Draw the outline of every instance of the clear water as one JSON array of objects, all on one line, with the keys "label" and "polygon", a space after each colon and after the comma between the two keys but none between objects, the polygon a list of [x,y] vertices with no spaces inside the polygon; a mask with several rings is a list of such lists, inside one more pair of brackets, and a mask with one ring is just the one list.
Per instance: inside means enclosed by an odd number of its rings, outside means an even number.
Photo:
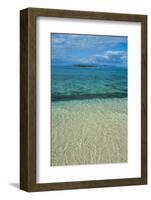
[{"label": "clear water", "polygon": [[52,90],[51,94],[52,100],[52,125],[51,157],[51,166],[74,165],[89,164],[112,163],[120,163],[127,162],[127,87],[127,68],[120,68],[113,66],[98,66],[95,68],[81,68],[71,65],[52,65]]},{"label": "clear water", "polygon": [[51,165],[54,166],[73,165],[90,164],[113,163],[122,163],[127,162],[127,107],[127,98],[106,98],[104,99],[75,100],[65,101],[57,101],[52,103],[52,136]]},{"label": "clear water", "polygon": [[100,99],[105,98],[122,98],[127,97],[127,68],[123,68],[112,66],[96,66],[96,68],[82,68],[72,65],[53,65],[52,68],[52,101],[76,100],[80,100],[98,98]]}]

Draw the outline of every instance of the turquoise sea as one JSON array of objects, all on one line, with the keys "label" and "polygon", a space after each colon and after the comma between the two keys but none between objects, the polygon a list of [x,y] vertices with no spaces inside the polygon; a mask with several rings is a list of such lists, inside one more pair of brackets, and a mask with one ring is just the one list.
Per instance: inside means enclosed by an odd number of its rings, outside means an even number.
[{"label": "turquoise sea", "polygon": [[51,163],[52,166],[71,165],[90,164],[111,163],[116,163],[127,162],[127,68],[122,67],[99,65],[95,67],[80,67],[73,65],[57,65],[53,64],[51,72],[52,74],[51,92],[52,108],[52,129]]},{"label": "turquoise sea", "polygon": [[112,66],[97,66],[94,68],[82,68],[72,65],[53,65],[52,70],[52,101],[56,101],[77,100],[81,100],[99,98],[99,99],[108,98],[123,98],[127,97],[127,68],[118,67]]}]

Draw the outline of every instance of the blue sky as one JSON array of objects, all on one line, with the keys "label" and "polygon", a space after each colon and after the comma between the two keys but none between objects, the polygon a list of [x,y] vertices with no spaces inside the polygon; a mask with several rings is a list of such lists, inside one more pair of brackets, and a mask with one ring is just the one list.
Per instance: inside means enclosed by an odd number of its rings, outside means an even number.
[{"label": "blue sky", "polygon": [[79,64],[100,65],[109,65],[123,67],[127,67],[127,50],[128,46],[127,37],[125,36],[101,36],[95,35],[73,34],[67,34],[53,33],[51,34],[52,50],[52,63],[55,64]]}]

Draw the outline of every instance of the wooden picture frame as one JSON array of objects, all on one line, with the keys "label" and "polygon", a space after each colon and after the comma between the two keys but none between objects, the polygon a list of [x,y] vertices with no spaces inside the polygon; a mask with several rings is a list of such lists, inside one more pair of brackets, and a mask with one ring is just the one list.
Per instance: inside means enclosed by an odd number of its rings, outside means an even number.
[{"label": "wooden picture frame", "polygon": [[[20,17],[20,189],[31,192],[36,191],[59,190],[71,189],[90,188],[94,188],[114,186],[139,185],[147,184],[147,15],[125,14],[112,13],[94,12],[82,11],[64,10],[46,9],[36,8],[28,8],[20,11]],[[112,21],[129,22],[141,22],[141,177],[137,178],[112,179],[108,180],[96,180],[82,181],[70,182],[48,183],[36,183],[36,18],[40,16],[49,17],[55,17],[75,19],[83,19]]]}]

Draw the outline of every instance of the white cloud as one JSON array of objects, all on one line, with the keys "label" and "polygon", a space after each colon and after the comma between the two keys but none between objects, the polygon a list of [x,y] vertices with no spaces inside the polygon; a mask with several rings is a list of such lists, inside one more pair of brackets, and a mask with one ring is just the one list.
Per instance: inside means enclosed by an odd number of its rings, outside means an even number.
[{"label": "white cloud", "polygon": [[[102,37],[87,35],[81,35],[61,34],[52,34],[52,43],[53,41],[52,48],[53,53],[52,55],[54,60],[62,60],[62,62],[80,63],[91,64],[95,64],[112,65],[112,64],[120,66],[121,65],[127,66],[127,52],[126,48],[127,42],[127,37],[115,36],[100,36]],[[116,50],[121,48],[123,48],[124,44],[125,46],[125,50]]]},{"label": "white cloud", "polygon": [[127,43],[127,37],[113,36],[102,36],[86,35],[62,34],[52,34],[52,40],[55,46],[56,45],[61,45],[57,47],[59,47],[63,45],[64,48],[67,48],[72,46],[73,48],[77,48],[75,47],[82,49],[88,48],[88,49],[92,48],[105,49],[110,47],[111,48],[118,44],[122,44]]}]

